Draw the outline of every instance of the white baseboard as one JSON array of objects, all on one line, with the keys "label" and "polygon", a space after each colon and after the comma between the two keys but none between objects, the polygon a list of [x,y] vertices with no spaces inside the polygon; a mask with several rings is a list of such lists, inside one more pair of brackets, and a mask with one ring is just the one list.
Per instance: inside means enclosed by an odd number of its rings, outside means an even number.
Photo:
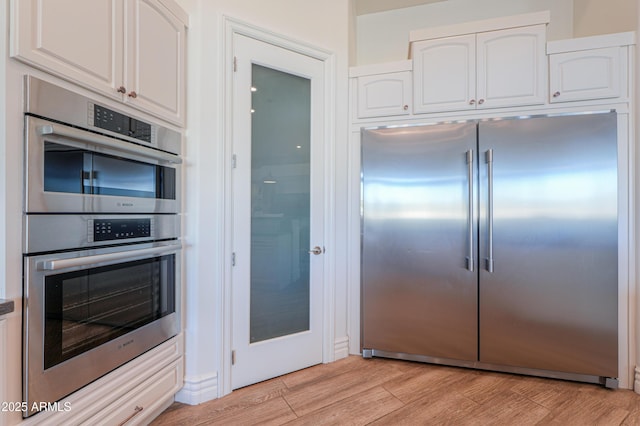
[{"label": "white baseboard", "polygon": [[216,373],[215,375],[207,376],[185,377],[183,388],[176,394],[175,399],[176,401],[190,405],[197,405],[218,398],[218,377]]},{"label": "white baseboard", "polygon": [[338,360],[349,356],[349,340],[348,336],[346,336],[335,340],[334,345],[334,360]]},{"label": "white baseboard", "polygon": [[633,388],[636,393],[640,394],[640,366],[636,366],[635,371],[635,379]]},{"label": "white baseboard", "polygon": [[[217,374],[209,376],[205,376],[185,377],[184,381],[184,385],[175,396],[175,401],[191,405],[196,405],[218,398],[218,379]],[[334,341],[334,354],[335,360],[345,358],[349,356],[349,337],[343,337]]]}]

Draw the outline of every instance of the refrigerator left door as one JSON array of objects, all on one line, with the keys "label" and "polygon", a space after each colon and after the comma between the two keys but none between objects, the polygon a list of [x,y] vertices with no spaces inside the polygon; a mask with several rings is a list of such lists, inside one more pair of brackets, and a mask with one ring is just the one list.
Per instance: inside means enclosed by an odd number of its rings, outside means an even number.
[{"label": "refrigerator left door", "polygon": [[476,257],[477,235],[477,207],[473,201],[477,191],[476,123],[457,123],[395,128],[370,129],[362,131],[362,348],[388,352],[392,354],[408,354],[468,361],[477,360],[477,271],[472,259]]}]

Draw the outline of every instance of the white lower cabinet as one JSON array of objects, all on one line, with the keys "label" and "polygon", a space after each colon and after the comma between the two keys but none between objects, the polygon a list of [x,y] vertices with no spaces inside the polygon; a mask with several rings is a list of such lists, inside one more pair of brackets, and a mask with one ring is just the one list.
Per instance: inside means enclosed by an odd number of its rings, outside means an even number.
[{"label": "white lower cabinet", "polygon": [[[8,348],[6,332],[6,320],[0,318],[0,372],[6,371],[5,348]],[[0,382],[0,403],[4,402],[8,402],[6,396],[6,391],[5,387],[7,382],[4,378]],[[0,426],[6,425],[4,413],[0,412]]]},{"label": "white lower cabinet", "polygon": [[165,409],[166,401],[171,399],[181,386],[183,373],[182,359],[175,361],[154,375],[88,420],[89,425],[108,425],[121,424],[132,425],[148,423]]},{"label": "white lower cabinet", "polygon": [[128,425],[147,424],[164,410],[173,402],[175,393],[183,386],[184,359],[183,354],[183,336],[179,335],[160,345],[117,369],[58,402],[56,411],[44,411],[34,415],[24,421],[21,425],[51,426],[56,425]]}]

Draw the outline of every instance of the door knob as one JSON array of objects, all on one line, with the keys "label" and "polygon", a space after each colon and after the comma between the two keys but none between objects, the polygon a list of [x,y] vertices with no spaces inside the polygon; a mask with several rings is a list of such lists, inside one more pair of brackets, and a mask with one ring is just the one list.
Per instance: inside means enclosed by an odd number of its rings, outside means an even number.
[{"label": "door knob", "polygon": [[123,86],[119,86],[121,87],[118,87],[117,91],[118,93],[122,93],[122,94],[126,93],[126,88]]},{"label": "door knob", "polygon": [[315,246],[313,249],[309,250],[309,252],[310,254],[319,255],[323,253],[324,252],[324,248],[318,247],[320,246]]},{"label": "door knob", "polygon": [[137,99],[137,93],[135,91],[131,91],[128,95],[130,97],[135,99],[136,97]]}]

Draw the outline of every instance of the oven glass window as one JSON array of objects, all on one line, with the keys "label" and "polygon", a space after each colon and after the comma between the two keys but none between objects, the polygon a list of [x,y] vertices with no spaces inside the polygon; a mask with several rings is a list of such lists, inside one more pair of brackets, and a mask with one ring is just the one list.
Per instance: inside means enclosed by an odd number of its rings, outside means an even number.
[{"label": "oven glass window", "polygon": [[44,169],[44,190],[48,192],[56,192],[109,195],[143,198],[172,199],[176,198],[175,188],[176,184],[175,169],[98,153],[51,142],[45,142]]},{"label": "oven glass window", "polygon": [[45,296],[44,369],[49,368],[165,316],[175,312],[175,254],[158,257],[45,277]]}]

